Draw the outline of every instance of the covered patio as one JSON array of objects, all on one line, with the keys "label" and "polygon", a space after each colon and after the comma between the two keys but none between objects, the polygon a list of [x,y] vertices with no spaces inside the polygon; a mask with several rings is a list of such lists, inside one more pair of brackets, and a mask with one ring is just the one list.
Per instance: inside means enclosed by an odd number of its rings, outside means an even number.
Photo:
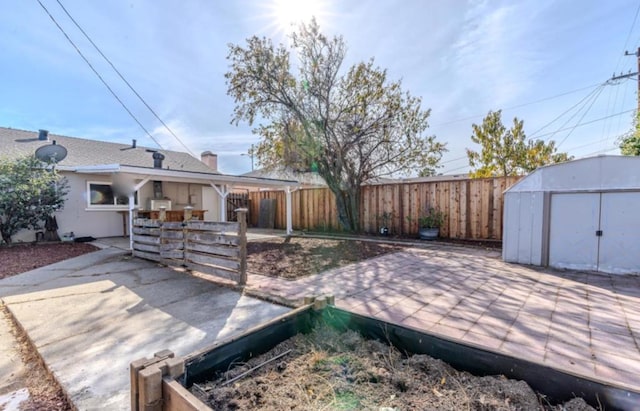
[{"label": "covered patio", "polygon": [[[109,176],[111,183],[128,196],[127,209],[119,212],[126,214],[129,240],[130,247],[133,243],[133,233],[132,226],[134,210],[142,210],[140,198],[136,198],[143,189],[150,193],[153,185],[162,182],[175,183],[184,186],[194,185],[201,188],[202,196],[196,199],[202,208],[207,204],[215,204],[217,216],[209,214],[208,218],[221,222],[227,221],[227,196],[235,190],[258,189],[280,190],[284,191],[286,198],[286,234],[292,233],[292,208],[291,193],[299,187],[299,182],[290,180],[281,180],[266,178],[225,175],[213,172],[209,173],[185,171],[160,168],[149,168],[123,165],[119,164],[103,165],[74,167],[68,170],[78,174]],[[188,193],[192,192],[190,187]]]}]

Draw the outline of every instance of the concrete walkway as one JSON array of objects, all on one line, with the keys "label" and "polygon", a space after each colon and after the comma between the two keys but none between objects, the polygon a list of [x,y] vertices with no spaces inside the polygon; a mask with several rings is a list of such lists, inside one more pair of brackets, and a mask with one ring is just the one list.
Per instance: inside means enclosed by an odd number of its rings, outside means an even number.
[{"label": "concrete walkway", "polygon": [[424,249],[410,249],[334,270],[293,282],[254,274],[249,276],[249,288],[258,293],[274,295],[296,301],[307,295],[335,295],[337,307],[377,318],[529,360],[592,379],[615,384],[640,392],[640,277],[596,273],[546,270],[504,263],[497,252],[439,245]]},{"label": "concrete walkway", "polygon": [[185,355],[221,339],[229,337],[284,313],[290,309],[249,297],[184,273],[160,266],[152,262],[131,258],[125,250],[102,243],[104,249],[0,281],[0,298],[30,337],[49,368],[80,410],[125,410],[130,408],[129,391],[129,362],[168,348],[178,355]]}]

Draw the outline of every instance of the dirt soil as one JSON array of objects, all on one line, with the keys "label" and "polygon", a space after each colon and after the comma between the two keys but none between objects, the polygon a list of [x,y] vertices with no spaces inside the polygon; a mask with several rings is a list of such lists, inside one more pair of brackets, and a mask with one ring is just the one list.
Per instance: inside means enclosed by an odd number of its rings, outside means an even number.
[{"label": "dirt soil", "polygon": [[97,250],[97,248],[87,243],[46,243],[16,244],[9,246],[0,246],[0,279],[4,278],[32,270],[47,265],[51,264]]},{"label": "dirt soil", "polygon": [[29,390],[29,399],[20,404],[20,411],[70,411],[74,409],[61,388],[45,366],[31,342],[23,331],[16,325],[5,306],[0,306],[0,314],[7,318],[19,352],[26,371],[26,377],[22,380],[22,384]]},{"label": "dirt soil", "polygon": [[[215,380],[191,386],[191,392],[215,410],[406,410],[564,410],[571,411],[594,410],[581,399],[574,399],[562,405],[551,405],[538,395],[523,381],[510,380],[502,376],[477,377],[465,372],[459,372],[441,361],[425,355],[404,356],[392,346],[373,340],[366,340],[354,331],[340,332],[329,326],[320,326],[308,335],[299,334],[277,346],[269,352],[223,372]],[[247,371],[281,354],[285,354],[253,371]]]},{"label": "dirt soil", "polygon": [[381,255],[402,250],[403,246],[366,241],[290,237],[286,239],[282,238],[247,242],[247,270],[251,273],[293,280]]}]

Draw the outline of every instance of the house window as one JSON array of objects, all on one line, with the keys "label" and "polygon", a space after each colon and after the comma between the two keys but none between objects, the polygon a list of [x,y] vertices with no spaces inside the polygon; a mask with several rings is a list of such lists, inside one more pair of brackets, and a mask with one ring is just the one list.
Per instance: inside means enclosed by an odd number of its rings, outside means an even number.
[{"label": "house window", "polygon": [[[106,207],[123,208],[127,208],[129,204],[129,199],[127,195],[120,194],[113,191],[111,182],[88,182],[88,204],[90,208],[101,208]],[[138,205],[138,193],[134,192],[134,204]]]}]

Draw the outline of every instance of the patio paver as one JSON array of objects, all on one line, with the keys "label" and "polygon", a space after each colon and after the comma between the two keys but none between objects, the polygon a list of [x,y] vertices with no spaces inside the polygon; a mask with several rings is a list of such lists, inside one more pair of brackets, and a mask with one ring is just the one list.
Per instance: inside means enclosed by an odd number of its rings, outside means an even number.
[{"label": "patio paver", "polygon": [[334,295],[339,308],[393,322],[539,363],[578,375],[640,391],[640,294],[640,277],[589,272],[557,271],[504,263],[497,252],[451,246],[434,246],[424,249],[415,247],[295,281],[290,281],[253,274],[249,274],[249,288],[293,300],[309,295]]}]

